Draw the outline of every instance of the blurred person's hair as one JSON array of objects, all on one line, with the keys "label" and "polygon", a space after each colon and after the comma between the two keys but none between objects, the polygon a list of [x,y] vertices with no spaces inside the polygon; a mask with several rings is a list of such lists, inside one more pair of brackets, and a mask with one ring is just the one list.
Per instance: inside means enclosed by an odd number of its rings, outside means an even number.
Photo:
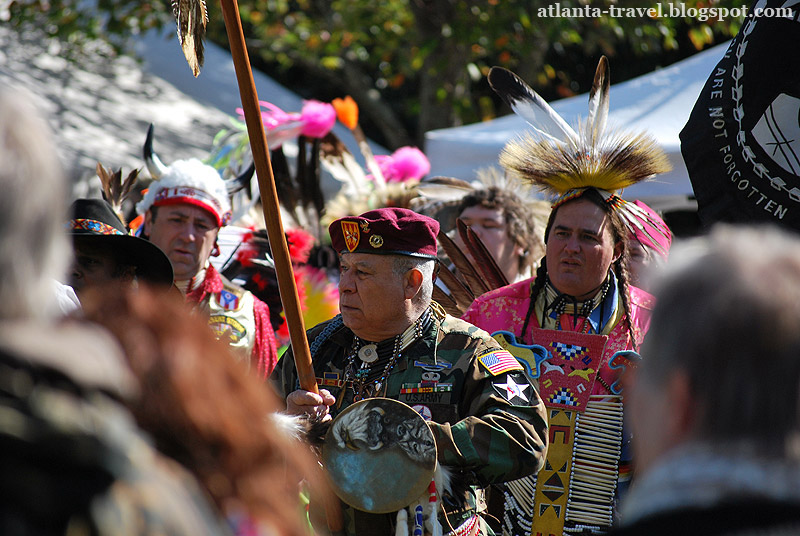
[{"label": "blurred person's hair", "polygon": [[139,381],[141,394],[131,408],[139,425],[152,436],[158,449],[190,470],[202,484],[222,512],[229,516],[241,512],[279,534],[307,536],[308,527],[304,528],[300,503],[300,482],[305,481],[318,488],[319,477],[310,451],[278,427],[271,416],[282,408],[272,389],[233,357],[227,344],[216,339],[206,323],[188,311],[179,296],[141,288],[115,295],[94,291],[84,302],[85,317],[109,329],[122,345],[132,370]]},{"label": "blurred person's hair", "polygon": [[654,291],[657,301],[642,353],[643,361],[638,375],[644,390],[648,385],[662,385],[673,371],[684,371],[700,413],[693,432],[696,438],[722,445],[737,441],[756,442],[765,455],[783,453],[787,442],[798,429],[798,394],[800,386],[800,238],[778,228],[766,226],[738,227],[723,224],[714,228],[709,235],[678,244],[670,252],[670,261],[657,281]]},{"label": "blurred person's hair", "polygon": [[3,319],[32,318],[50,316],[57,313],[53,280],[62,278],[69,260],[69,245],[63,225],[66,215],[66,187],[50,129],[29,98],[19,90],[0,86],[0,191],[0,300]]}]

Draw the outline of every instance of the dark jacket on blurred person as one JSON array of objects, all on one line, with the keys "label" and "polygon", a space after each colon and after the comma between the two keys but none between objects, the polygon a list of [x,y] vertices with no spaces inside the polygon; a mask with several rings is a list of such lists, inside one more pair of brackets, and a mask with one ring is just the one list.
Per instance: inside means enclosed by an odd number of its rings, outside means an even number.
[{"label": "dark jacket on blurred person", "polygon": [[104,535],[162,534],[179,535],[212,535],[229,533],[194,480],[187,472],[152,449],[136,426],[131,416],[119,400],[133,393],[136,384],[121,358],[118,348],[103,331],[72,322],[42,329],[41,323],[0,323],[0,483],[0,535],[97,534]]}]

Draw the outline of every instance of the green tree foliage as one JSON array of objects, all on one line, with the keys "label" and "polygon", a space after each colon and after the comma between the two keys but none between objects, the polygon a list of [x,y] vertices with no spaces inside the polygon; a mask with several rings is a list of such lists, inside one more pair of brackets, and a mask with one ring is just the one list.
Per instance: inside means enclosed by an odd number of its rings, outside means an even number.
[{"label": "green tree foliage", "polygon": [[83,54],[118,54],[127,50],[130,36],[155,28],[163,28],[172,23],[170,3],[159,0],[150,1],[114,0],[10,0],[4,13],[0,2],[0,20],[8,21],[19,32],[33,32],[39,37],[49,38],[59,45],[61,55],[79,61]]},{"label": "green tree foliage", "polygon": [[[673,62],[736,34],[742,17],[704,20],[696,16],[654,18],[644,11],[659,4],[638,0],[555,1],[535,0],[273,0],[240,0],[239,5],[251,61],[308,99],[329,100],[349,94],[360,104],[362,125],[368,135],[391,148],[407,144],[421,145],[426,130],[474,122],[507,113],[486,83],[485,76],[491,66],[500,65],[512,69],[549,100],[587,91],[599,55],[609,55],[613,82],[618,82]],[[90,39],[103,38],[119,50],[128,34],[169,23],[167,2],[100,0],[89,9],[85,0],[14,0],[10,7],[11,20],[19,27],[32,23],[76,47]],[[669,6],[689,8],[744,8],[743,0],[688,0],[684,2],[661,2],[662,15],[668,15]],[[209,38],[225,47],[228,43],[219,4],[209,2]],[[626,16],[608,16],[613,5]],[[559,10],[574,16],[555,16]]]}]

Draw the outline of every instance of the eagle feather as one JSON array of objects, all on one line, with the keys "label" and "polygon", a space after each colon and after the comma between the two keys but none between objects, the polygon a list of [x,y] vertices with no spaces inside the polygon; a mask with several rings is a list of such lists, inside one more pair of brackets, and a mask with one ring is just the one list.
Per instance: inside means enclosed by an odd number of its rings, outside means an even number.
[{"label": "eagle feather", "polygon": [[180,44],[185,57],[195,77],[199,76],[204,60],[204,41],[208,19],[207,9],[205,0],[172,0],[172,10],[177,23],[177,32]]}]

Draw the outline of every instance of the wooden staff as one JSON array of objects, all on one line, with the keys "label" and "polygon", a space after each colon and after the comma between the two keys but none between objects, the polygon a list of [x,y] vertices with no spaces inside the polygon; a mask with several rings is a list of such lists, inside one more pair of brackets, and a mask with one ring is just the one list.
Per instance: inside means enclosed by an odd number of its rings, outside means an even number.
[{"label": "wooden staff", "polygon": [[265,223],[277,275],[278,285],[288,328],[300,385],[303,390],[319,393],[313,368],[290,257],[280,214],[279,203],[258,101],[258,98],[247,52],[238,6],[236,0],[220,0],[234,65],[259,186]]},{"label": "wooden staff", "polygon": [[[237,0],[220,0],[233,60],[258,180],[266,228],[277,274],[279,289],[288,328],[300,385],[304,390],[319,393],[313,368],[291,262],[280,215],[279,203],[255,86],[244,38]],[[325,500],[326,521],[331,532],[336,533],[343,531],[343,515],[338,498],[331,493]]]}]

